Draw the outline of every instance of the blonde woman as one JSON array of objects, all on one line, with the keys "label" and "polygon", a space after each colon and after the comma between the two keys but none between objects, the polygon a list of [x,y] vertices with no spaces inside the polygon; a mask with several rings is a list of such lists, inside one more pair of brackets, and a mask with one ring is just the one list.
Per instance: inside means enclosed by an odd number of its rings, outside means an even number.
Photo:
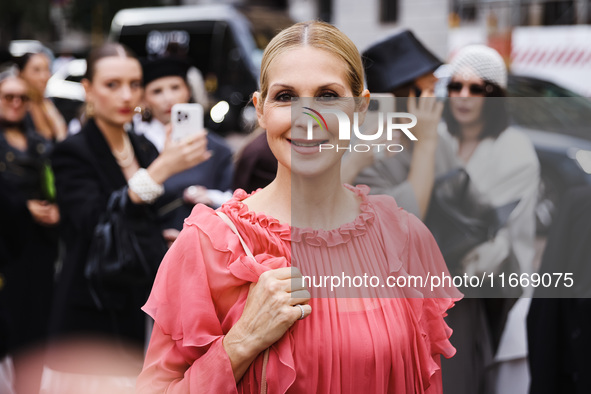
[{"label": "blonde woman", "polygon": [[[269,146],[279,162],[276,177],[268,186],[249,195],[241,189],[217,211],[229,219],[246,244],[242,246],[236,233],[211,209],[198,204],[162,264],[144,310],[156,320],[138,387],[140,393],[258,393],[265,389],[272,393],[301,392],[332,393],[441,393],[440,354],[450,358],[455,350],[448,340],[451,333],[442,318],[460,295],[454,288],[440,288],[432,293],[416,288],[393,288],[382,293],[380,288],[356,288],[345,294],[318,289],[312,292],[302,275],[371,273],[380,278],[405,278],[409,275],[426,276],[428,272],[448,272],[432,237],[417,218],[397,209],[392,197],[369,196],[367,188],[343,185],[340,175],[343,151],[321,152],[318,147],[322,141],[345,149],[349,142],[338,139],[336,120],[328,116],[326,128],[314,127],[312,141],[306,139],[306,120],[301,118],[298,104],[339,104],[352,118],[354,110],[363,113],[368,104],[369,92],[363,88],[363,69],[359,53],[351,40],[333,26],[322,22],[308,22],[295,25],[279,33],[268,45],[262,60],[260,88],[253,96],[260,126],[266,129]],[[247,248],[255,257],[247,257]]]}]

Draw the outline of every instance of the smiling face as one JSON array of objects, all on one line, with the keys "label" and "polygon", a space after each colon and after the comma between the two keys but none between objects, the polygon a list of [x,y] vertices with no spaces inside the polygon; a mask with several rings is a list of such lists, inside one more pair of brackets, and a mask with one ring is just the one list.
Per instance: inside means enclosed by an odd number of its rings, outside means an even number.
[{"label": "smiling face", "polygon": [[460,126],[469,126],[482,122],[482,111],[485,99],[484,97],[485,89],[485,82],[472,71],[466,68],[463,72],[456,73],[452,78],[448,88],[450,100],[450,108],[453,115]]},{"label": "smiling face", "polygon": [[147,106],[151,111],[153,116],[159,121],[164,124],[170,123],[171,109],[174,104],[183,103],[188,103],[190,96],[190,92],[188,87],[182,77],[178,76],[167,76],[154,80],[145,86],[144,100]]},{"label": "smiling face", "polygon": [[92,81],[85,79],[83,83],[86,91],[87,102],[93,107],[95,120],[114,126],[122,126],[132,120],[135,108],[139,105],[143,91],[142,86],[142,71],[139,61],[135,58],[119,56],[110,56],[99,59],[94,66],[94,72],[92,76]]},{"label": "smiling face", "polygon": [[[267,138],[271,149],[281,166],[301,175],[311,176],[323,173],[330,169],[340,169],[340,160],[345,151],[327,150],[320,151],[319,144],[328,144],[345,148],[350,141],[339,141],[336,116],[325,116],[328,127],[321,128],[314,122],[312,141],[307,139],[308,116],[301,111],[302,106],[317,109],[321,106],[339,105],[339,109],[350,114],[351,118],[354,110],[353,100],[335,101],[334,98],[354,97],[347,78],[347,65],[339,58],[326,51],[307,46],[300,46],[284,51],[274,59],[268,70],[268,93],[264,99],[258,91],[253,98],[260,126],[267,130]],[[300,113],[294,114],[292,127],[292,108]],[[298,99],[297,105],[292,104],[292,99]],[[362,95],[368,98],[369,92],[365,91]],[[343,109],[342,103],[349,107]]]},{"label": "smiling face", "polygon": [[0,84],[0,114],[2,118],[9,122],[17,123],[23,120],[26,114],[28,108],[27,104],[28,100],[27,91],[27,86],[25,81],[19,78],[14,78],[10,77]]},{"label": "smiling face", "polygon": [[31,55],[20,75],[26,81],[38,96],[43,97],[48,81],[51,76],[50,67],[50,62],[48,57],[41,53]]}]

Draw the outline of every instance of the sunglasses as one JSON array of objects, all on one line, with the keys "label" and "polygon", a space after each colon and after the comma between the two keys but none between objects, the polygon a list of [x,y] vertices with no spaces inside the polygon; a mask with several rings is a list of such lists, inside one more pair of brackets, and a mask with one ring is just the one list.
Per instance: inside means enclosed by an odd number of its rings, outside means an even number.
[{"label": "sunglasses", "polygon": [[[492,90],[491,86],[487,84],[469,84],[468,87],[470,94],[476,96],[483,96],[488,93]],[[464,87],[464,84],[461,82],[454,82],[449,83],[447,87],[449,93],[460,93]]]},{"label": "sunglasses", "polygon": [[1,99],[7,102],[12,103],[17,99],[19,99],[22,103],[26,103],[30,100],[29,96],[28,96],[24,94],[21,95],[17,94],[12,94],[8,93],[10,94],[5,94],[1,96]]}]

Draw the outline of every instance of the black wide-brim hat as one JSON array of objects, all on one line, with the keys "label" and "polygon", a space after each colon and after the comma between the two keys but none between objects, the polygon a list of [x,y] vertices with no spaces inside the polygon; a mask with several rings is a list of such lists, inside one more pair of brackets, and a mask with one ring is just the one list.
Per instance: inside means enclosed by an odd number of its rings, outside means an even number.
[{"label": "black wide-brim hat", "polygon": [[166,57],[161,57],[150,59],[145,58],[140,60],[143,72],[143,82],[145,87],[151,82],[160,78],[171,76],[180,76],[186,81],[188,69],[192,66],[185,58],[174,56],[164,56]]},{"label": "black wide-brim hat", "polygon": [[432,72],[443,63],[431,52],[409,31],[405,30],[373,45],[363,53],[364,66],[366,74],[367,88],[372,92],[391,92],[403,86],[424,75]]}]

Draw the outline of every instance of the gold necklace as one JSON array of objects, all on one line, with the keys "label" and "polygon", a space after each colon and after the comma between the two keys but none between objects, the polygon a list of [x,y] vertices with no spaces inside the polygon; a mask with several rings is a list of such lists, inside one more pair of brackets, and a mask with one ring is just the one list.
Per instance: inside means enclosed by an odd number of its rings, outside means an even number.
[{"label": "gold necklace", "polygon": [[123,147],[121,151],[117,151],[114,147],[112,150],[113,155],[120,167],[124,168],[128,167],[134,162],[135,156],[133,148],[130,141],[129,135],[124,131],[123,140]]}]

